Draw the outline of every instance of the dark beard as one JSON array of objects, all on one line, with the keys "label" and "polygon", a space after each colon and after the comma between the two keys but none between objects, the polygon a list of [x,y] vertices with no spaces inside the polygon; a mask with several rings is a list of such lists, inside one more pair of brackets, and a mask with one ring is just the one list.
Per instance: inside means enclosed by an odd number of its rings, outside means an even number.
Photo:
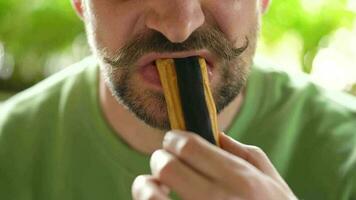
[{"label": "dark beard", "polygon": [[239,56],[249,47],[249,41],[247,37],[244,47],[238,48],[234,48],[225,38],[223,34],[216,29],[210,28],[206,29],[197,30],[186,42],[177,44],[171,43],[161,34],[157,32],[140,36],[126,45],[114,56],[105,54],[106,52],[101,52],[103,60],[109,67],[109,72],[106,73],[111,91],[118,101],[125,106],[138,118],[150,126],[163,130],[169,130],[170,128],[165,99],[163,93],[147,90],[143,90],[137,86],[137,82],[132,78],[136,70],[134,66],[137,61],[142,55],[152,52],[175,52],[204,49],[208,49],[219,58],[219,65],[216,72],[220,75],[220,83],[212,89],[213,96],[216,104],[217,111],[220,112],[238,95],[245,84],[247,75],[248,67]]},{"label": "dark beard", "polygon": [[[129,83],[131,79],[127,78],[122,78],[115,84],[111,90],[114,94],[115,98],[124,105],[138,118],[147,124],[153,127],[163,130],[169,130],[170,127],[164,94],[158,92],[148,91],[138,92],[129,87],[133,85]],[[127,74],[122,77],[129,77]]]},{"label": "dark beard", "polygon": [[221,80],[220,84],[216,87],[216,92],[213,91],[213,95],[216,106],[217,112],[219,113],[227,106],[238,96],[245,86],[246,84],[249,70],[248,66],[239,59],[237,63],[234,67],[233,65],[230,69],[227,65],[227,67],[222,68],[221,76]]},{"label": "dark beard", "polygon": [[[168,115],[165,98],[163,93],[146,90],[141,92],[133,89],[129,73],[121,72],[122,76],[116,81],[109,81],[116,83],[111,87],[116,99],[124,105],[138,118],[148,125],[165,131],[170,129],[170,125]],[[222,80],[215,89],[212,90],[214,99],[216,104],[217,112],[219,113],[233,100],[237,97],[245,85],[248,70],[234,70],[235,72],[224,66],[221,71]]]}]

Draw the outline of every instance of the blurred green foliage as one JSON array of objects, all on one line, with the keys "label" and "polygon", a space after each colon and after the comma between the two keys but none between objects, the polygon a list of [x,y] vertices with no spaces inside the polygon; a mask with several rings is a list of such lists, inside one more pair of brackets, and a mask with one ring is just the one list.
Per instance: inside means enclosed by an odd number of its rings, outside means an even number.
[{"label": "blurred green foliage", "polygon": [[[75,15],[68,0],[0,0],[0,42],[2,42],[6,52],[10,54],[14,62],[14,71],[12,77],[6,80],[0,80],[0,90],[11,90],[16,91],[24,89],[40,80],[44,78],[43,67],[46,60],[53,53],[67,50],[77,35],[83,32],[83,28],[82,24]],[[23,76],[27,73],[31,74],[30,79]]]},{"label": "blurred green foliage", "polygon": [[[0,90],[15,91],[19,91],[28,87],[40,80],[46,77],[46,73],[44,68],[49,59],[66,52],[71,52],[72,44],[79,36],[83,36],[84,30],[82,23],[75,14],[70,4],[70,0],[0,0],[0,44],[2,43],[7,54],[7,60],[8,64],[14,64],[12,76],[5,79],[0,77]],[[303,54],[300,58],[303,64],[302,69],[307,72],[310,72],[313,60],[321,44],[321,41],[340,27],[350,27],[354,21],[356,14],[346,9],[348,0],[273,0],[272,6],[264,17],[263,22],[262,36],[265,42],[272,44],[280,39],[284,34],[292,31],[300,36],[304,42]],[[87,49],[87,45],[84,44],[80,47]]]},{"label": "blurred green foliage", "polygon": [[301,60],[304,66],[301,66],[305,72],[309,73],[311,71],[312,63],[324,38],[326,38],[333,32],[341,27],[351,27],[355,19],[355,13],[348,9],[348,4],[349,0],[290,0],[286,1],[280,0],[274,0],[272,5],[264,17],[262,33],[263,38],[269,43],[274,43],[279,39],[287,32],[293,32],[298,34],[302,38],[304,45]]},{"label": "blurred green foliage", "polygon": [[1,101],[2,101],[8,98],[12,95],[12,93],[8,93],[2,92],[0,90],[0,103],[1,105]]}]

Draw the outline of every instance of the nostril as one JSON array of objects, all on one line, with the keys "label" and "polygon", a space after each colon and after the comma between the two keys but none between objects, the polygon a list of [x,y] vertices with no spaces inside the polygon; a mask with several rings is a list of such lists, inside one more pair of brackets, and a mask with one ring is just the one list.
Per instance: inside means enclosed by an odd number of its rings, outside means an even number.
[{"label": "nostril", "polygon": [[195,0],[173,0],[168,2],[164,0],[151,1],[154,2],[160,2],[163,4],[161,6],[157,6],[152,3],[152,9],[147,11],[146,22],[147,27],[161,33],[169,40],[173,43],[181,43],[188,39],[193,32],[204,24],[205,20],[205,16],[203,11],[199,2]]}]

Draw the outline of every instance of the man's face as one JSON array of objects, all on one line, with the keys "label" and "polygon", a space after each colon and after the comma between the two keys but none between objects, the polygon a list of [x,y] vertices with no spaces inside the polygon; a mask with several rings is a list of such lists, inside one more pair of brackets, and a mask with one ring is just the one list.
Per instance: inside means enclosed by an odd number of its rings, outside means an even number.
[{"label": "man's face", "polygon": [[118,101],[125,106],[139,118],[151,126],[164,130],[169,128],[169,122],[163,93],[154,61],[159,58],[169,58],[186,57],[197,55],[207,59],[210,83],[218,111],[220,111],[237,96],[245,84],[248,70],[252,62],[258,32],[261,6],[259,0],[83,0],[83,13],[89,42],[93,52],[99,59],[102,73],[106,80],[107,84]]}]

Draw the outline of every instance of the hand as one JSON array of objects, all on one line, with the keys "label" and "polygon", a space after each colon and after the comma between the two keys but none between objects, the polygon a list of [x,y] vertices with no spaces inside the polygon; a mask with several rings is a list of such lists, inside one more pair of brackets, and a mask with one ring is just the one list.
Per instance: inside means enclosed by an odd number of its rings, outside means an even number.
[{"label": "hand", "polygon": [[169,189],[175,191],[182,199],[191,200],[196,200],[200,199],[209,200],[228,200],[233,199],[240,200],[244,199],[253,200],[261,199],[268,200],[282,200],[297,199],[293,193],[274,167],[264,152],[258,147],[242,144],[221,133],[220,140],[222,149],[210,144],[198,135],[182,131],[170,131],[165,136],[163,143],[163,149],[155,151],[152,155],[150,163],[152,175],[142,175],[137,177],[132,186],[132,194],[134,199],[139,200],[165,200],[169,199]]}]

